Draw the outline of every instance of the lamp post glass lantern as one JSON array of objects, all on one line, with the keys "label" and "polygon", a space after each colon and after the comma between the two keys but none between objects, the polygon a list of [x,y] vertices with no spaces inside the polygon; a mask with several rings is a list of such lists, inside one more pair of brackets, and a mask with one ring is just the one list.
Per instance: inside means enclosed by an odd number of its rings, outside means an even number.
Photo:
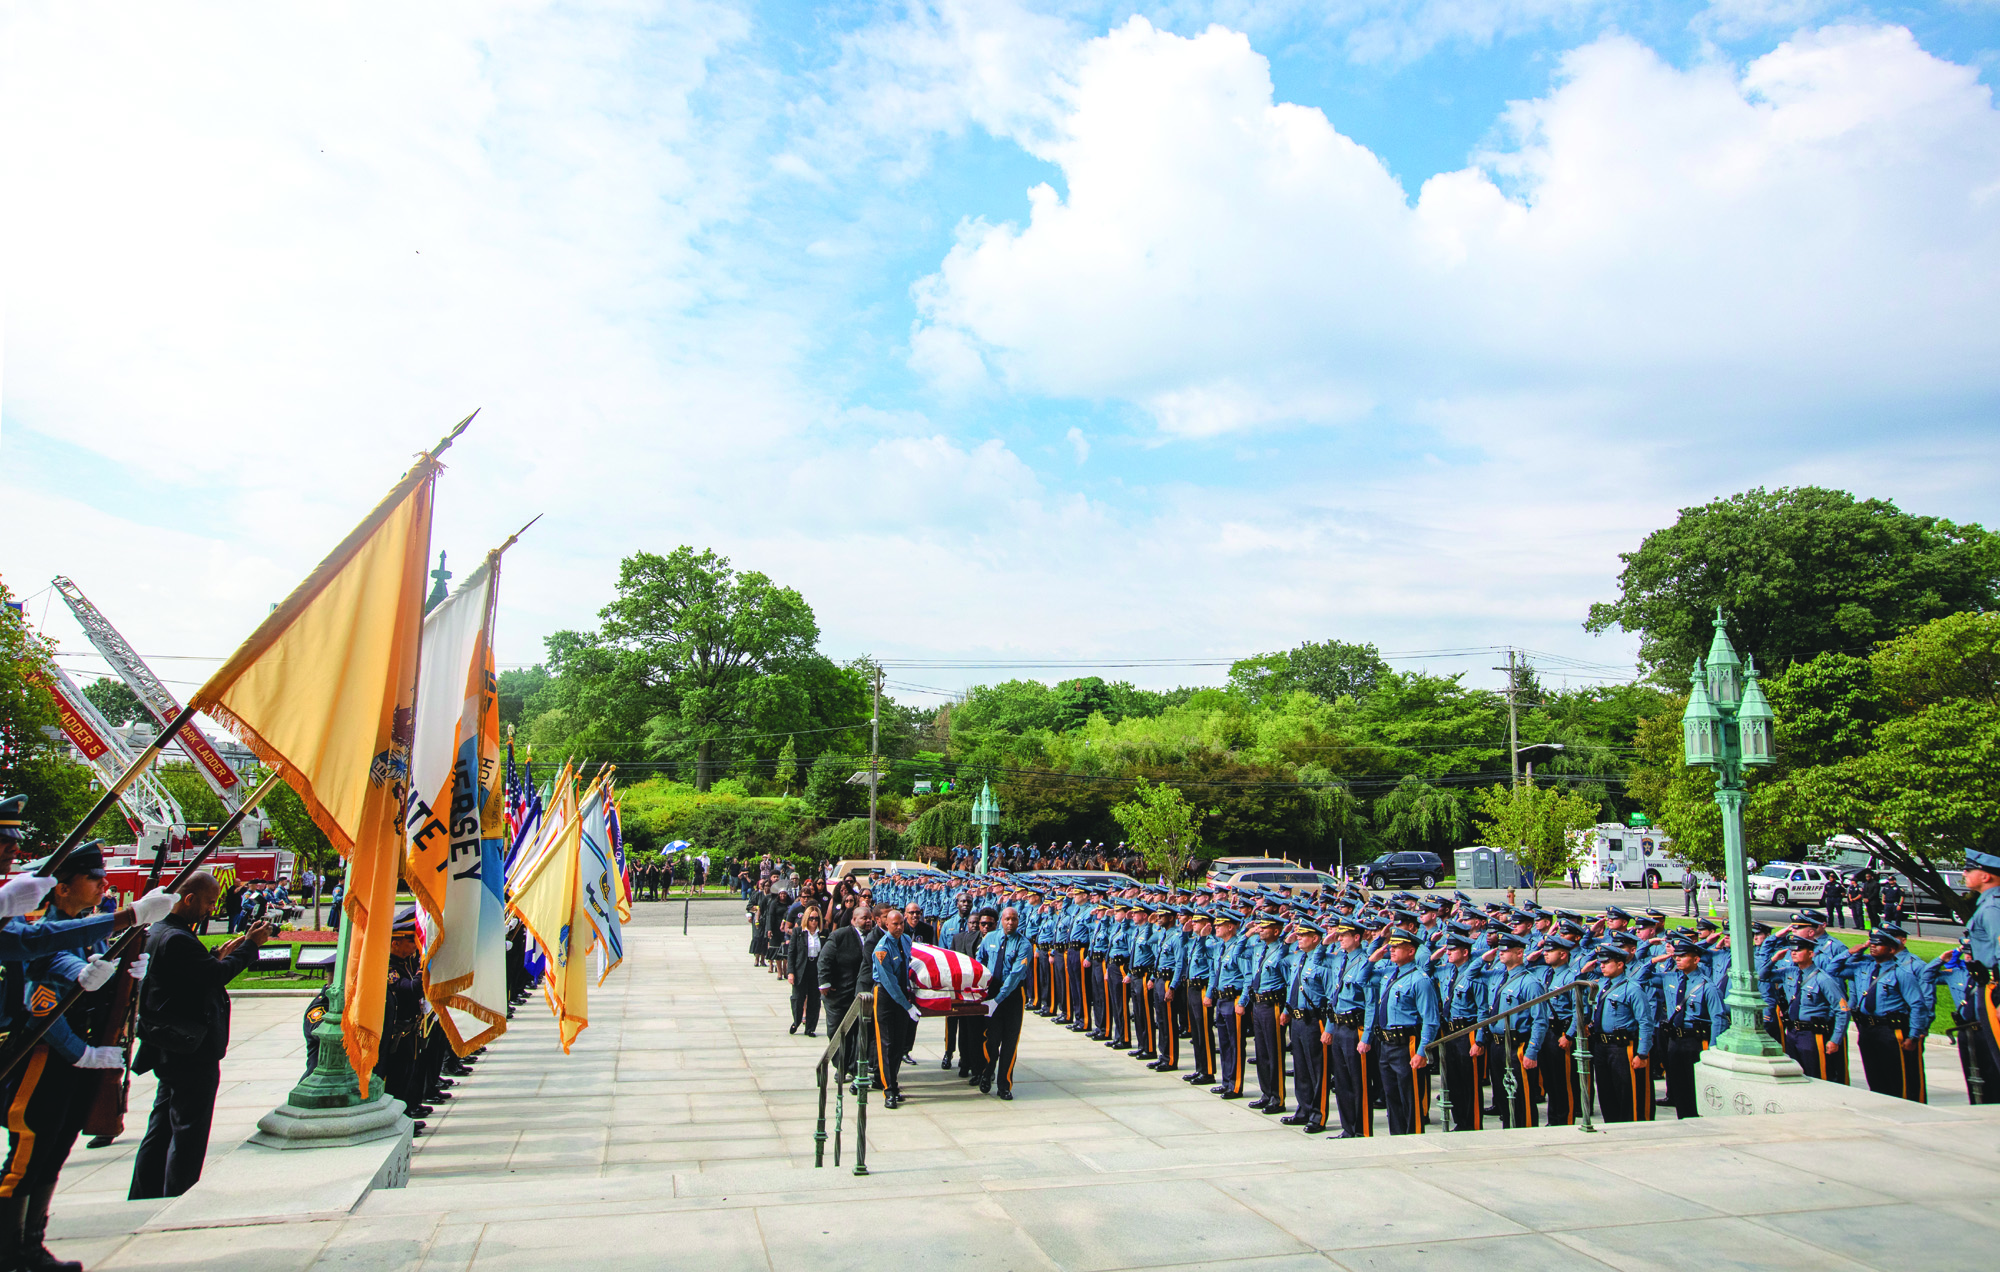
[{"label": "lamp post glass lantern", "polygon": [[971,821],[980,827],[981,845],[979,864],[979,873],[987,873],[991,828],[999,824],[1001,817],[997,800],[992,793],[989,783],[982,783],[982,790],[975,799],[971,814]]},{"label": "lamp post glass lantern", "polygon": [[1754,659],[1746,668],[1727,636],[1723,614],[1718,606],[1712,644],[1706,660],[1697,658],[1683,721],[1685,763],[1716,771],[1715,801],[1721,810],[1726,870],[1731,958],[1725,1001],[1730,1011],[1730,1024],[1715,1044],[1717,1049],[1737,1055],[1767,1057],[1783,1056],[1782,1048],[1759,1026],[1763,1003],[1755,977],[1743,823],[1746,769],[1772,764],[1774,717],[1757,681]]}]

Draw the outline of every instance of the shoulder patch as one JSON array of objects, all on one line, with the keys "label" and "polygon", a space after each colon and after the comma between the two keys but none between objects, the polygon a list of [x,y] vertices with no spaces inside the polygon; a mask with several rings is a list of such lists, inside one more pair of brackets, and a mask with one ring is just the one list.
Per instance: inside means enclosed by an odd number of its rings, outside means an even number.
[{"label": "shoulder patch", "polygon": [[46,1016],[54,1012],[60,1004],[61,997],[55,989],[48,985],[38,985],[31,994],[28,1003],[30,1011],[36,1016]]}]

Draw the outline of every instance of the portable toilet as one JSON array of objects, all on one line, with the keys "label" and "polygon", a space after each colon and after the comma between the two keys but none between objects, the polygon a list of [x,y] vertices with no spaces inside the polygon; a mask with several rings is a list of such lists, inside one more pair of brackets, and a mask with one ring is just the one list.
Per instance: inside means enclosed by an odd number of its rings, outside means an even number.
[{"label": "portable toilet", "polygon": [[1459,886],[1491,889],[1499,886],[1497,863],[1498,854],[1495,849],[1483,845],[1458,849],[1455,854],[1455,874]]}]

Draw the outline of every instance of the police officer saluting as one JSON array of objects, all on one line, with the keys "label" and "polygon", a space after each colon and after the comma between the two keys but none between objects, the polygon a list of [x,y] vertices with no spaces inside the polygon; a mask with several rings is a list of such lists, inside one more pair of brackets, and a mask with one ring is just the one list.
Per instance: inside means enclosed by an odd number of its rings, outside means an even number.
[{"label": "police officer saluting", "polygon": [[[1427,1112],[1429,1090],[1427,1049],[1440,1033],[1441,1017],[1435,981],[1415,960],[1417,939],[1413,933],[1398,929],[1387,934],[1386,941],[1391,968],[1383,975],[1379,992],[1371,996],[1364,1032],[1382,1047],[1381,1070],[1390,1134],[1421,1133]],[[1356,1047],[1363,1052],[1373,1044],[1364,1042]]]},{"label": "police officer saluting", "polygon": [[1967,1049],[1968,1092],[1971,1097],[1970,1075],[1977,1072],[1981,1082],[1975,1103],[2000,1103],[2000,987],[1996,987],[1996,975],[2000,975],[2000,855],[1969,849],[1966,853],[1964,883],[1979,895],[1973,913],[1965,925],[1967,986],[1961,1010],[1960,1046]]}]

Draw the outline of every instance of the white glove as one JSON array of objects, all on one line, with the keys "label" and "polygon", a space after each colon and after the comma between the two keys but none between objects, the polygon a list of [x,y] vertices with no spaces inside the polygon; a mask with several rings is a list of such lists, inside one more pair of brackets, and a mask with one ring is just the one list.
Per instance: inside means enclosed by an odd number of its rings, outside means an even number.
[{"label": "white glove", "polygon": [[112,979],[118,968],[117,961],[101,954],[94,955],[89,959],[85,969],[77,976],[77,983],[87,992],[99,989]]},{"label": "white glove", "polygon": [[76,1063],[75,1067],[87,1069],[123,1069],[125,1061],[122,1048],[110,1046],[86,1046],[84,1054]]},{"label": "white glove", "polygon": [[21,916],[31,912],[40,906],[42,899],[55,883],[54,877],[30,873],[12,878],[0,887],[0,918]]},{"label": "white glove", "polygon": [[985,1014],[989,1017],[993,1016],[997,1009],[997,1000],[988,999],[983,1003]]},{"label": "white glove", "polygon": [[165,918],[173,910],[179,898],[165,887],[159,887],[133,902],[134,920],[137,925],[149,925]]},{"label": "white glove", "polygon": [[129,969],[130,976],[136,981],[144,981],[149,965],[150,954],[140,953],[133,961]]},{"label": "white glove", "polygon": [[910,1019],[914,1022],[920,1022],[922,1017],[921,1011],[915,1007],[911,1007],[909,1010]]}]

